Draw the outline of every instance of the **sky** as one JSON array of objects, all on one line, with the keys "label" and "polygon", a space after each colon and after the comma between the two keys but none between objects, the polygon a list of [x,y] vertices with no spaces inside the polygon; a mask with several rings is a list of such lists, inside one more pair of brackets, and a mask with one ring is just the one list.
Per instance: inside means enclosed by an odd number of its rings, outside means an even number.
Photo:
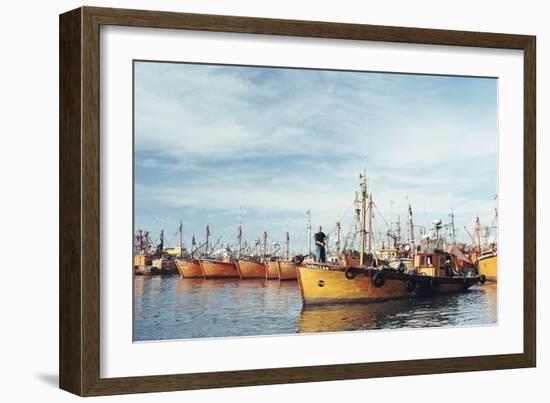
[{"label": "sky", "polygon": [[134,228],[151,231],[154,240],[164,228],[168,245],[177,246],[179,220],[184,224],[184,242],[188,245],[194,233],[199,242],[204,239],[204,227],[209,224],[213,239],[225,245],[236,243],[237,227],[242,223],[244,238],[252,243],[267,230],[269,243],[282,242],[285,230],[290,232],[291,252],[302,253],[307,249],[306,211],[310,210],[314,233],[320,224],[334,241],[335,221],[341,221],[344,235],[351,229],[353,217],[352,205],[360,174],[366,168],[368,191],[374,195],[376,231],[385,232],[385,225],[400,219],[404,234],[410,202],[415,225],[430,226],[433,219],[449,220],[449,213],[453,210],[458,240],[468,241],[464,226],[472,233],[476,213],[484,225],[491,225],[496,207],[498,134],[497,119],[497,79],[482,78],[217,65],[136,61],[134,67]]}]

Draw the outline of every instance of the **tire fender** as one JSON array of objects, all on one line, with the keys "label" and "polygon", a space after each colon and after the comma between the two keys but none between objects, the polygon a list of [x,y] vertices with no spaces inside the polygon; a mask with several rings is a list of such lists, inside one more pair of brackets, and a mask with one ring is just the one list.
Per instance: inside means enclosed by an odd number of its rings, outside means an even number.
[{"label": "tire fender", "polygon": [[382,287],[385,281],[384,274],[381,270],[374,275],[372,280],[375,287],[378,288]]}]

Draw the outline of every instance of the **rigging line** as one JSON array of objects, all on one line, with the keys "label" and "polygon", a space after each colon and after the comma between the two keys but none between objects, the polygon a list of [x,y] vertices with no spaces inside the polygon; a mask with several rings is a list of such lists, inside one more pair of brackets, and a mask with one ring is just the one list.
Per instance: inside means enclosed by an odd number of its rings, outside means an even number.
[{"label": "rigging line", "polygon": [[386,220],[379,209],[375,202],[373,201],[372,203],[374,206],[379,215],[382,219],[387,227],[391,229],[391,227]]}]

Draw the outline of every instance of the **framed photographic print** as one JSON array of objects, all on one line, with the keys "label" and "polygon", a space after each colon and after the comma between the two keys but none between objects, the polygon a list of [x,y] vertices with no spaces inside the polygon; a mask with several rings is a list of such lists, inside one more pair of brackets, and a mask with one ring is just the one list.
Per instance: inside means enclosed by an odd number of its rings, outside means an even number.
[{"label": "framed photographic print", "polygon": [[535,73],[535,36],[84,7],[60,15],[60,387],[82,396],[531,367],[536,364]]}]

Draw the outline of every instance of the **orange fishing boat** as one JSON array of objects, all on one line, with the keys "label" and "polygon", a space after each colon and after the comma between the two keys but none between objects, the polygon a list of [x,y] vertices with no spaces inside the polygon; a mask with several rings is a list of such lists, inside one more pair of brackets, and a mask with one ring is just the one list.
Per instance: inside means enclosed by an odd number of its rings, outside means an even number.
[{"label": "orange fishing boat", "polygon": [[217,260],[203,259],[199,259],[199,263],[202,270],[203,275],[205,279],[224,278],[239,278],[239,273],[236,266],[235,262],[229,261]]},{"label": "orange fishing boat", "polygon": [[279,280],[297,280],[297,264],[293,261],[283,260],[279,260],[275,263],[277,263],[277,271]]},{"label": "orange fishing boat", "polygon": [[189,260],[183,259],[177,259],[176,264],[178,271],[182,278],[204,278],[204,276],[198,259],[193,259]]},{"label": "orange fishing boat", "polygon": [[326,263],[303,263],[298,268],[298,278],[302,297],[304,304],[356,302],[364,302],[379,301],[433,294],[444,294],[458,292],[465,290],[479,282],[479,277],[470,273],[462,275],[449,272],[450,254],[437,252],[422,253],[416,254],[414,268],[406,272],[402,272],[389,268],[378,268],[362,266],[348,266]]},{"label": "orange fishing boat", "polygon": [[278,262],[276,261],[267,261],[265,262],[266,272],[266,279],[279,279],[279,275]]},{"label": "orange fishing boat", "polygon": [[249,260],[237,259],[236,263],[237,269],[241,279],[247,279],[266,278],[266,271],[267,269],[265,264],[261,262]]}]

